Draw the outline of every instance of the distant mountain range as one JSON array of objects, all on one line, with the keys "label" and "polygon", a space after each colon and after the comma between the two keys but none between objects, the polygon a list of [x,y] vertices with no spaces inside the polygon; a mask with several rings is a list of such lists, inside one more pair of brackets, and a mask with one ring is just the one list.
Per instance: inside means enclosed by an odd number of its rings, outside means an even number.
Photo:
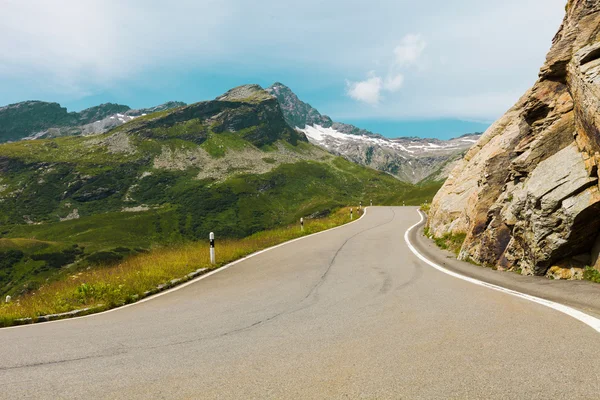
[{"label": "distant mountain range", "polygon": [[137,117],[187,105],[182,102],[170,102],[151,108],[132,110],[129,106],[110,103],[106,103],[77,112],[68,112],[66,108],[62,107],[57,103],[38,101],[25,101],[0,108],[0,143],[29,139],[46,138],[103,133]]},{"label": "distant mountain range", "polygon": [[[280,83],[276,83],[264,90],[277,99],[285,120],[289,126],[305,134],[309,141],[335,154],[340,155],[353,162],[389,173],[402,181],[413,183],[424,181],[442,181],[448,176],[455,163],[480,136],[479,134],[469,134],[447,141],[435,139],[424,139],[413,137],[402,137],[391,139],[348,124],[336,122],[301,100],[290,88]],[[69,112],[58,104],[38,101],[28,101],[0,107],[0,143],[14,141],[105,133],[136,118],[157,112],[175,109],[186,106],[183,102],[174,101],[150,108],[134,110],[125,105],[107,103],[78,112]]]},{"label": "distant mountain range", "polygon": [[451,140],[425,139],[414,137],[400,137],[391,139],[351,125],[334,121],[297,97],[290,88],[280,83],[276,83],[265,90],[277,97],[285,117],[289,125],[305,133],[309,141],[359,164],[389,173],[403,181],[417,183],[426,180],[441,181],[448,176],[455,163],[480,137],[481,133],[467,134]]}]

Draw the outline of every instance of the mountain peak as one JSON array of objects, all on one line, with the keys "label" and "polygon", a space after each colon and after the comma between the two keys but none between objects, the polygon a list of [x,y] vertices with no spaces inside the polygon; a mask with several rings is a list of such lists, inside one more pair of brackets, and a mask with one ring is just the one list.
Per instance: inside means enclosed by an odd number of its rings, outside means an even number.
[{"label": "mountain peak", "polygon": [[255,84],[248,84],[233,88],[228,91],[224,94],[216,98],[216,100],[221,101],[230,101],[253,102],[261,102],[267,100],[271,100],[275,98],[265,90],[259,85]]},{"label": "mountain peak", "polygon": [[300,141],[304,143],[308,141],[304,134],[289,127],[285,120],[275,97],[271,95],[258,85],[244,85],[231,89],[214,100],[204,101],[181,107],[174,108],[165,113],[151,114],[145,117],[132,119],[117,129],[126,134],[140,134],[145,137],[152,137],[158,140],[169,138],[175,138],[201,144],[214,135],[219,135],[223,133],[236,134],[238,138],[246,141],[257,147],[269,145],[281,140],[293,145]]},{"label": "mountain peak", "polygon": [[311,105],[300,100],[296,94],[287,86],[279,82],[276,82],[264,91],[276,97],[282,109],[287,123],[291,126],[303,129],[307,126],[318,125],[325,127],[331,127],[333,122],[328,116],[320,114],[319,111],[312,107]]},{"label": "mountain peak", "polygon": [[[48,102],[37,100],[27,100],[21,102],[5,105],[7,106],[0,106],[0,110],[9,110],[9,109],[13,110],[29,108],[34,107],[45,107],[58,108],[62,108],[59,103],[53,102]],[[66,113],[66,108],[64,108],[64,109]]]},{"label": "mountain peak", "polygon": [[130,110],[130,106],[113,103],[103,103],[103,104],[85,109],[77,113],[78,120],[82,125],[94,122],[105,118],[111,115],[118,113],[122,113],[126,112]]},{"label": "mountain peak", "polygon": [[270,87],[266,89],[267,91],[276,90],[283,90],[288,91],[293,93],[291,89],[287,86],[284,84],[280,82],[274,82]]}]

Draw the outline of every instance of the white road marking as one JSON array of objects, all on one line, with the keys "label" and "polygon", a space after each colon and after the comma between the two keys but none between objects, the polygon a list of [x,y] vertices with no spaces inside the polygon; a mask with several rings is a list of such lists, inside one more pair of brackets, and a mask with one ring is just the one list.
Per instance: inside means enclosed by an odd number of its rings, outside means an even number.
[{"label": "white road marking", "polygon": [[571,307],[545,299],[533,296],[482,281],[462,275],[458,273],[449,270],[429,260],[417,251],[415,247],[410,243],[409,236],[410,232],[424,220],[422,212],[418,211],[421,220],[409,228],[405,233],[404,238],[409,248],[419,259],[436,269],[444,273],[459,279],[481,286],[517,297],[548,307],[565,314],[582,322],[590,327],[600,333],[600,319],[591,316]]},{"label": "white road marking", "polygon": [[28,324],[0,328],[0,331],[6,329],[29,328],[41,325],[47,325],[53,323],[66,322],[79,319],[94,317],[138,305],[184,288],[197,282],[229,268],[250,258],[254,257],[266,252],[292,243],[297,241],[342,228],[359,221],[367,214],[368,207],[364,207],[364,212],[358,219],[336,227],[287,241],[279,244],[256,252],[230,263],[175,287],[155,294],[133,303],[114,308],[101,312],[70,318],[61,319],[52,321]]}]

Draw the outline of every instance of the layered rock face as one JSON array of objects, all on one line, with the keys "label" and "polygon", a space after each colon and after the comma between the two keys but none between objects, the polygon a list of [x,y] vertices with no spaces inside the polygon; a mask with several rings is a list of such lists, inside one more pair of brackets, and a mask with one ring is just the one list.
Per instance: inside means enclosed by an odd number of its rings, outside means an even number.
[{"label": "layered rock face", "polygon": [[594,264],[598,258],[600,223],[600,193],[598,183],[598,165],[600,161],[600,0],[570,0],[566,8],[567,14],[556,36],[538,81],[505,115],[486,131],[455,168],[432,202],[428,225],[434,235],[466,233],[467,237],[462,247],[459,257],[502,269],[520,270],[525,274],[544,275],[553,265]]}]

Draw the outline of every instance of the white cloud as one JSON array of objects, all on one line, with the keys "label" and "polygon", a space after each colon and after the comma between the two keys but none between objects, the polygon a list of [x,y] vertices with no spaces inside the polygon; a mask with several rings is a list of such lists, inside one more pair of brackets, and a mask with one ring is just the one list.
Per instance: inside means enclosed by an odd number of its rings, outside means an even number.
[{"label": "white cloud", "polygon": [[70,93],[76,96],[88,94],[90,88],[111,88],[151,68],[166,65],[176,65],[187,56],[190,66],[198,60],[197,54],[203,54],[205,60],[219,54],[220,46],[213,36],[218,36],[219,29],[226,29],[225,21],[232,15],[229,7],[216,0],[180,0],[176,6],[155,0],[149,0],[144,4],[134,1],[123,2],[116,0],[57,0],[53,1],[37,0],[3,0],[0,18],[0,52],[0,78],[16,79],[32,84],[46,87],[49,91]]},{"label": "white cloud", "polygon": [[400,73],[399,73],[395,75],[389,75],[386,79],[384,84],[384,88],[388,91],[393,92],[395,92],[402,88],[402,87],[404,83],[404,75]]},{"label": "white cloud", "polygon": [[385,80],[376,75],[374,71],[370,71],[368,79],[356,82],[347,81],[347,95],[356,100],[372,105],[378,105],[382,99],[382,91],[393,92],[397,92],[403,85],[405,76],[399,73],[395,75],[388,75]]},{"label": "white cloud", "polygon": [[414,64],[418,61],[426,47],[426,43],[421,34],[409,34],[404,36],[400,44],[394,49],[395,63],[399,66],[405,66]]},{"label": "white cloud", "polygon": [[372,105],[376,105],[380,102],[382,85],[382,79],[372,73],[371,73],[369,78],[363,81],[355,82],[351,82],[347,81],[347,94],[352,98],[358,101],[364,102]]},{"label": "white cloud", "polygon": [[[405,80],[405,75],[399,71],[402,67],[417,63],[421,56],[427,44],[420,34],[407,34],[401,40],[400,45],[396,46],[394,50],[394,59],[390,63],[385,80],[374,71],[369,72],[369,79],[357,82],[347,82],[347,94],[353,99],[373,105],[379,104],[382,98],[382,91],[393,93],[397,92],[403,87]],[[374,64],[379,65],[379,60]]]},{"label": "white cloud", "polygon": [[[60,101],[67,105],[87,95],[91,102],[106,95],[115,100],[128,101],[130,106],[149,106],[153,103],[134,103],[174,98],[192,102],[215,96],[232,85],[250,82],[266,84],[279,80],[300,91],[301,97],[332,117],[391,118],[466,114],[475,118],[496,118],[533,83],[563,17],[565,0],[505,0],[501,2],[474,0],[432,0],[425,2],[410,0],[382,0],[375,3],[358,0],[304,0],[300,2],[281,0],[179,0],[173,3],[162,0],[0,0],[0,105],[32,98]],[[498,93],[502,101],[489,97],[477,97],[482,93]],[[363,75],[371,69],[377,70],[374,75]],[[344,77],[352,80],[346,88]],[[364,108],[365,103],[378,105]],[[134,100],[123,100],[123,94]]]}]

